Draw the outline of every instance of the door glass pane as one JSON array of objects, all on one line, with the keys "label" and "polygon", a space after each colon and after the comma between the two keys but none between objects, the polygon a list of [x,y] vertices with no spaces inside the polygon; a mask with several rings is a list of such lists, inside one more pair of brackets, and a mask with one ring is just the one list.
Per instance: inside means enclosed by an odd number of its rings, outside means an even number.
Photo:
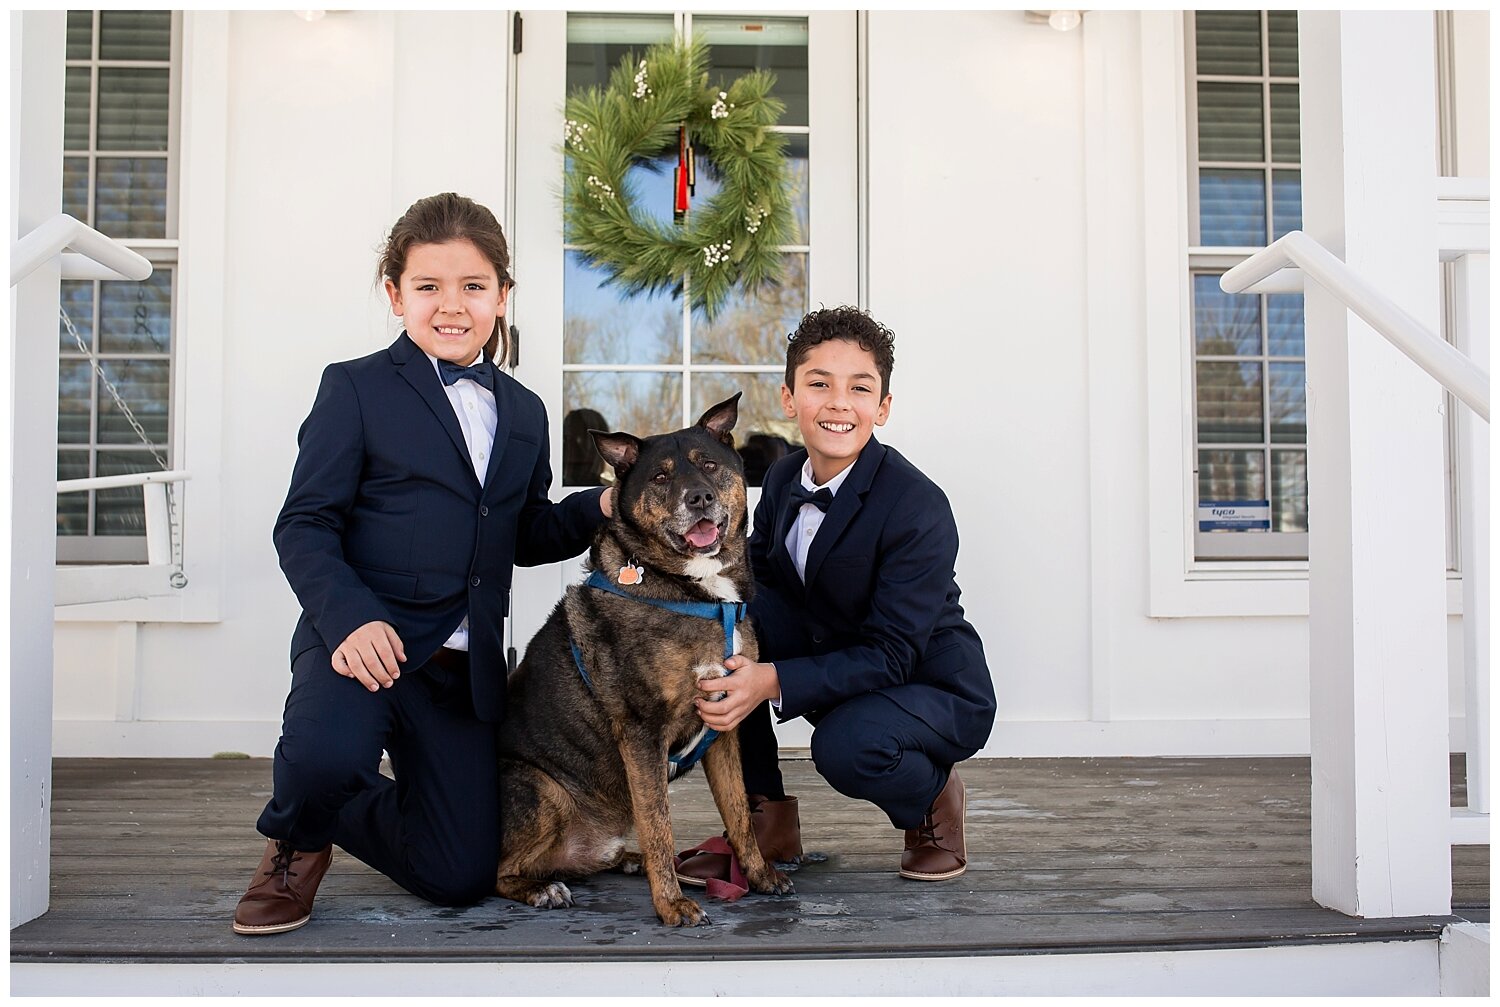
[{"label": "door glass pane", "polygon": [[1306,451],[1277,450],[1272,452],[1272,504],[1271,527],[1274,532],[1308,532],[1308,513]]},{"label": "door glass pane", "polygon": [[590,371],[565,373],[563,393],[563,477],[565,485],[599,485],[607,468],[587,432],[589,428],[646,436],[678,429],[682,424],[682,375],[676,372],[660,373]]},{"label": "door glass pane", "polygon": [[672,14],[569,14],[567,22],[567,60],[566,85],[568,94],[581,87],[607,87],[610,74],[628,53],[641,54],[651,44],[671,41],[675,34]]},{"label": "door glass pane", "polygon": [[[57,533],[61,536],[88,535],[88,503],[90,494],[86,492],[60,493],[57,498]],[[86,478],[90,476],[88,451],[59,449],[57,461],[57,477],[58,481]]]},{"label": "door glass pane", "polygon": [[1199,11],[1195,16],[1195,41],[1197,72],[1201,75],[1258,75],[1262,73],[1260,15],[1258,11]]},{"label": "door glass pane", "polygon": [[1258,361],[1200,361],[1196,364],[1198,440],[1203,443],[1255,443],[1263,440],[1262,364]]},{"label": "door glass pane", "polygon": [[1196,353],[1205,356],[1254,356],[1260,354],[1260,298],[1255,294],[1227,294],[1219,288],[1220,274],[1194,274],[1194,330]]},{"label": "door glass pane", "polygon": [[[106,359],[99,362],[104,374],[113,384],[148,438],[160,448],[166,444],[168,432],[168,416],[170,363],[165,360],[130,360]],[[116,444],[142,444],[142,440],[101,382],[98,392],[98,442]]]},{"label": "door glass pane", "polygon": [[171,330],[172,268],[158,266],[146,281],[105,281],[101,283],[101,318],[100,353],[169,353],[171,346]]},{"label": "door glass pane", "polygon": [[[806,244],[809,240],[808,222],[810,213],[809,192],[809,138],[807,134],[783,134],[787,178],[793,215],[793,230],[791,244]],[[691,206],[700,205],[719,193],[721,185],[717,171],[710,160],[700,153],[696,158],[696,183],[691,200]],[[676,156],[672,155],[666,167],[665,179],[659,199],[667,209],[667,219],[670,219],[672,168],[676,163]]]},{"label": "door glass pane", "polygon": [[1304,363],[1273,363],[1268,364],[1271,418],[1270,435],[1272,442],[1305,444],[1307,433],[1306,408],[1306,380]]},{"label": "door glass pane", "polygon": [[96,184],[95,209],[95,226],[109,236],[119,238],[166,238],[167,159],[163,158],[101,158],[96,161],[98,174]]},{"label": "door glass pane", "polygon": [[170,59],[171,14],[170,10],[152,11],[105,11],[101,13],[100,36],[100,59],[107,60],[157,61],[165,62]]},{"label": "door glass pane", "polygon": [[1205,246],[1260,246],[1266,244],[1266,209],[1265,172],[1258,170],[1248,171],[1204,168],[1200,170],[1200,219],[1201,243]]},{"label": "door glass pane", "polygon": [[99,108],[96,143],[96,149],[115,151],[166,151],[168,147],[170,69],[101,67],[99,71]]},{"label": "door glass pane", "polygon": [[783,255],[784,269],[782,282],[777,285],[764,285],[751,295],[737,285],[712,321],[700,310],[695,310],[692,317],[692,360],[695,365],[711,363],[784,365],[787,339],[807,310],[807,253],[787,253]]},{"label": "door glass pane", "polygon": [[1265,158],[1263,123],[1262,91],[1259,84],[1199,82],[1198,89],[1199,161],[1262,162]]},{"label": "door glass pane", "polygon": [[702,37],[709,45],[710,83],[720,88],[753,70],[767,70],[775,75],[776,81],[770,93],[784,102],[786,108],[779,121],[780,125],[808,126],[809,122],[808,77],[808,24],[806,18],[759,17],[753,18],[695,15],[691,23],[694,34]]},{"label": "door glass pane", "polygon": [[771,464],[802,445],[796,420],[786,418],[780,406],[782,375],[765,373],[739,373],[721,374],[694,372],[691,416],[700,416],[711,406],[738,392],[743,393],[734,434],[736,445],[745,461],[747,485],[759,486]]},{"label": "door glass pane", "polygon": [[616,285],[604,284],[605,272],[589,266],[583,254],[572,250],[565,255],[564,292],[564,363],[651,364],[681,361],[683,312],[681,296],[668,291],[629,295]]}]

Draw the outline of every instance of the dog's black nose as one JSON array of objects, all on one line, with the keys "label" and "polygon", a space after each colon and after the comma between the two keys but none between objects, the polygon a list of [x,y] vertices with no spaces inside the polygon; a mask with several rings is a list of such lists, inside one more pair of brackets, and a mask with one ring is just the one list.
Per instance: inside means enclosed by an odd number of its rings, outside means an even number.
[{"label": "dog's black nose", "polygon": [[715,493],[707,487],[699,487],[688,490],[685,495],[685,502],[688,507],[702,509],[715,502]]}]

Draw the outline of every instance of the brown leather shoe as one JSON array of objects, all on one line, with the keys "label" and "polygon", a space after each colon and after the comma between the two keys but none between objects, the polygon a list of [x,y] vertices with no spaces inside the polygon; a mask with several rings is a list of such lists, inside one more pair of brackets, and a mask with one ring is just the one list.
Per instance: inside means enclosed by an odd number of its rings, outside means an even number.
[{"label": "brown leather shoe", "polygon": [[954,768],[943,789],[928,810],[920,826],[905,832],[905,850],[902,857],[900,875],[906,878],[925,881],[937,881],[960,876],[966,869],[966,848],[964,836],[964,823],[966,806],[965,788]]},{"label": "brown leather shoe", "polygon": [[261,863],[249,888],[237,905],[233,927],[235,932],[246,935],[276,934],[296,929],[308,922],[317,889],[331,862],[332,845],[316,852],[295,851],[288,842],[268,840]]},{"label": "brown leather shoe", "polygon": [[[803,857],[797,799],[794,795],[772,801],[761,794],[748,795],[751,812],[751,822],[758,848],[768,863],[800,863]],[[712,879],[726,880],[729,873],[729,858],[726,854],[698,853],[683,860],[675,870],[680,883],[702,886]]]}]

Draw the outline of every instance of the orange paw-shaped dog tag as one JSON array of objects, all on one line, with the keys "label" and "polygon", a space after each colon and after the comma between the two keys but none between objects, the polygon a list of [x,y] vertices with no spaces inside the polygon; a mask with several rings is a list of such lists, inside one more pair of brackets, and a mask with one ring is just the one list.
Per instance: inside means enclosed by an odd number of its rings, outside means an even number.
[{"label": "orange paw-shaped dog tag", "polygon": [[619,584],[624,585],[635,585],[642,581],[644,574],[644,568],[639,566],[627,564],[619,570],[617,579]]}]

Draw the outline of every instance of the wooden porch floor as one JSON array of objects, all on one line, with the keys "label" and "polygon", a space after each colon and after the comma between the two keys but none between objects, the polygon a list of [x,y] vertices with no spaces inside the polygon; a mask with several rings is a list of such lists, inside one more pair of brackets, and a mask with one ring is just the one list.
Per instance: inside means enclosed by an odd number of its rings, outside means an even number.
[{"label": "wooden porch floor", "polygon": [[[796,894],[778,899],[753,894],[732,905],[705,900],[713,926],[673,931],[655,922],[643,878],[605,874],[573,886],[577,908],[542,912],[495,898],[462,910],[429,906],[339,851],[320,892],[312,923],[293,934],[248,939],[231,933],[231,913],[263,850],[252,824],[270,791],[270,761],[65,759],[55,761],[51,909],[10,934],[12,962],[522,962],[941,956],[1263,947],[1350,941],[1432,939],[1453,919],[1488,922],[1489,847],[1455,847],[1453,857],[1454,916],[1361,921],[1318,907],[1310,898],[1309,776],[1307,759],[1101,759],[980,759],[967,763],[969,871],[948,883],[916,883],[897,877],[900,837],[874,808],[831,792],[805,760],[785,762],[789,792],[799,794],[805,847],[828,857],[795,872]],[[720,830],[701,772],[671,785],[677,846],[685,848]],[[1461,802],[1462,772],[1458,769],[1454,797]]]}]

